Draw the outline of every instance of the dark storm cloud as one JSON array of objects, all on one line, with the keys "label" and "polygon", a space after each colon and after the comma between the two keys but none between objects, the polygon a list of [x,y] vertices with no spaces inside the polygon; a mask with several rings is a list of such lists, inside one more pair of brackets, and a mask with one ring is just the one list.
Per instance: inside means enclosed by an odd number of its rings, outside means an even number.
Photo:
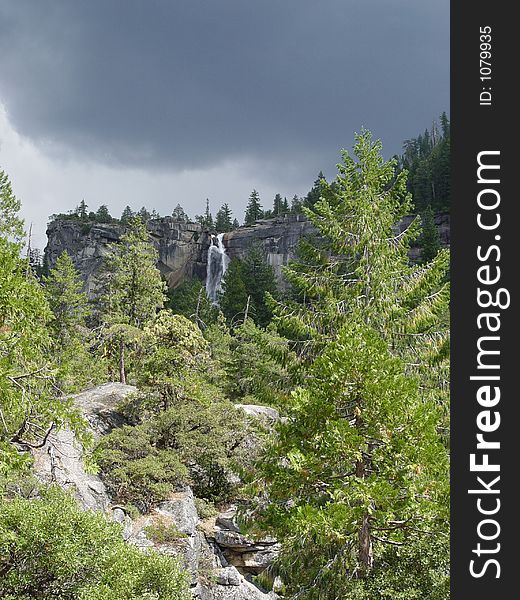
[{"label": "dark storm cloud", "polygon": [[403,139],[421,132],[448,104],[448,0],[439,0],[195,0],[15,0],[0,0],[0,96],[17,131],[53,151],[109,163],[176,169],[210,166],[221,161],[243,157],[278,162],[288,161],[321,167],[336,163],[339,148],[351,145],[353,131],[366,126],[382,139],[389,154],[399,151]]}]

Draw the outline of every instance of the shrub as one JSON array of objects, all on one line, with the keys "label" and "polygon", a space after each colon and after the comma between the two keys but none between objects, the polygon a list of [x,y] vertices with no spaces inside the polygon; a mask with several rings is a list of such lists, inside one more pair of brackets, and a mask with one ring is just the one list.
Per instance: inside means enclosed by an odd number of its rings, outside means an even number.
[{"label": "shrub", "polygon": [[191,597],[188,590],[188,575],[181,570],[176,560],[150,551],[145,553],[123,541],[120,525],[107,521],[103,515],[80,509],[71,496],[57,488],[48,488],[39,498],[31,500],[19,497],[0,502],[0,596],[6,600],[19,600],[59,598],[65,600],[134,600],[148,598],[159,600],[186,600]]}]

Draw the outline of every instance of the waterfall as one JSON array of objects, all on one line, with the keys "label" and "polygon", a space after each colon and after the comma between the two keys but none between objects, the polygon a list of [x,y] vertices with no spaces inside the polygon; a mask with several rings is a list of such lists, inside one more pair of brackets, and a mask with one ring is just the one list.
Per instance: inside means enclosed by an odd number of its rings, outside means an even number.
[{"label": "waterfall", "polygon": [[[207,257],[206,293],[208,297],[214,304],[218,304],[218,294],[223,291],[222,284],[222,280],[228,266],[230,260],[227,255],[223,240],[224,233],[221,233],[216,236],[212,235]],[[216,239],[216,245],[214,242]]]}]

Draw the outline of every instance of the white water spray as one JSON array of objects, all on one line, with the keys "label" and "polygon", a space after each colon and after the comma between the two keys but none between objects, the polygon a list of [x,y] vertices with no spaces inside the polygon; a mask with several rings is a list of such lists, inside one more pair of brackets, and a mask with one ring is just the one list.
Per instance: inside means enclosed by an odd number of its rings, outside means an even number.
[{"label": "white water spray", "polygon": [[[227,269],[230,260],[226,253],[226,249],[223,242],[224,233],[220,233],[216,237],[212,235],[207,257],[206,293],[208,297],[214,304],[218,304],[218,295],[223,291],[222,284],[223,277]],[[216,245],[214,242],[216,239]]]}]

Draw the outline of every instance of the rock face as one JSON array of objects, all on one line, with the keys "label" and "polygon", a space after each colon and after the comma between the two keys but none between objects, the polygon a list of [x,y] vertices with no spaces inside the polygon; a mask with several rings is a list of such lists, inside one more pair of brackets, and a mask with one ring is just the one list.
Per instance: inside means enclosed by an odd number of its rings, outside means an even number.
[{"label": "rock face", "polygon": [[[171,216],[148,221],[151,239],[159,254],[158,267],[170,287],[175,288],[186,278],[205,279],[208,249],[211,241],[211,233],[196,223],[186,223],[175,221]],[[60,254],[66,249],[85,281],[85,289],[92,296],[95,291],[95,275],[100,266],[108,244],[116,242],[126,229],[121,224],[105,224],[83,223],[73,220],[59,219],[50,223],[47,230],[48,242],[45,252],[47,263],[51,268]],[[267,260],[273,267],[278,281],[282,284],[282,267],[294,258],[301,237],[316,235],[315,227],[302,215],[286,215],[282,217],[257,221],[253,226],[243,227],[225,234],[223,240],[229,258],[243,258],[253,245],[259,245],[263,250]],[[449,246],[449,214],[438,214],[435,219],[443,246]],[[410,254],[413,261],[420,257],[419,247],[412,247]],[[407,226],[413,217],[404,218],[401,228]]]},{"label": "rock face", "polygon": [[[91,295],[95,292],[95,276],[100,267],[108,245],[117,241],[126,229],[121,224],[96,224],[64,219],[57,219],[49,224],[47,230],[48,243],[45,249],[45,255],[48,266],[53,267],[59,255],[66,249],[85,281],[85,291]],[[159,254],[158,267],[171,288],[176,287],[184,278],[191,277],[205,278],[206,269],[206,255],[210,240],[208,232],[203,231],[199,224],[178,222],[169,216],[147,222],[151,239]]]},{"label": "rock face", "polygon": [[[148,515],[132,520],[123,506],[114,505],[102,480],[97,475],[89,474],[85,468],[83,451],[70,430],[64,429],[50,434],[44,447],[33,450],[35,475],[42,481],[55,484],[72,491],[84,509],[104,512],[120,525],[124,540],[143,549],[152,548],[164,554],[179,557],[191,577],[192,596],[201,600],[272,600],[278,597],[274,592],[265,593],[251,582],[252,576],[265,570],[272,562],[279,547],[275,540],[251,540],[242,535],[236,521],[235,506],[204,522],[199,518],[192,490],[188,487],[170,495],[169,499],[156,505]],[[117,412],[118,404],[137,389],[133,386],[109,382],[74,396],[74,402],[88,422],[93,436],[97,438],[126,423],[123,416]],[[158,522],[173,526],[174,535],[168,540],[154,540],[148,528]],[[253,406],[248,407],[257,418],[264,413]]]},{"label": "rock face", "polygon": [[[103,482],[97,475],[87,473],[83,459],[83,450],[76,441],[72,432],[66,428],[51,433],[43,447],[33,450],[34,464],[34,470],[37,477],[47,483],[56,483],[62,487],[71,490],[79,502],[84,508],[106,512],[110,504],[110,500]],[[116,426],[123,424],[123,419],[116,411],[116,405],[131,392],[136,391],[134,387],[116,383],[110,383],[87,391],[74,397],[75,403],[89,423],[95,437],[107,433]]]}]

